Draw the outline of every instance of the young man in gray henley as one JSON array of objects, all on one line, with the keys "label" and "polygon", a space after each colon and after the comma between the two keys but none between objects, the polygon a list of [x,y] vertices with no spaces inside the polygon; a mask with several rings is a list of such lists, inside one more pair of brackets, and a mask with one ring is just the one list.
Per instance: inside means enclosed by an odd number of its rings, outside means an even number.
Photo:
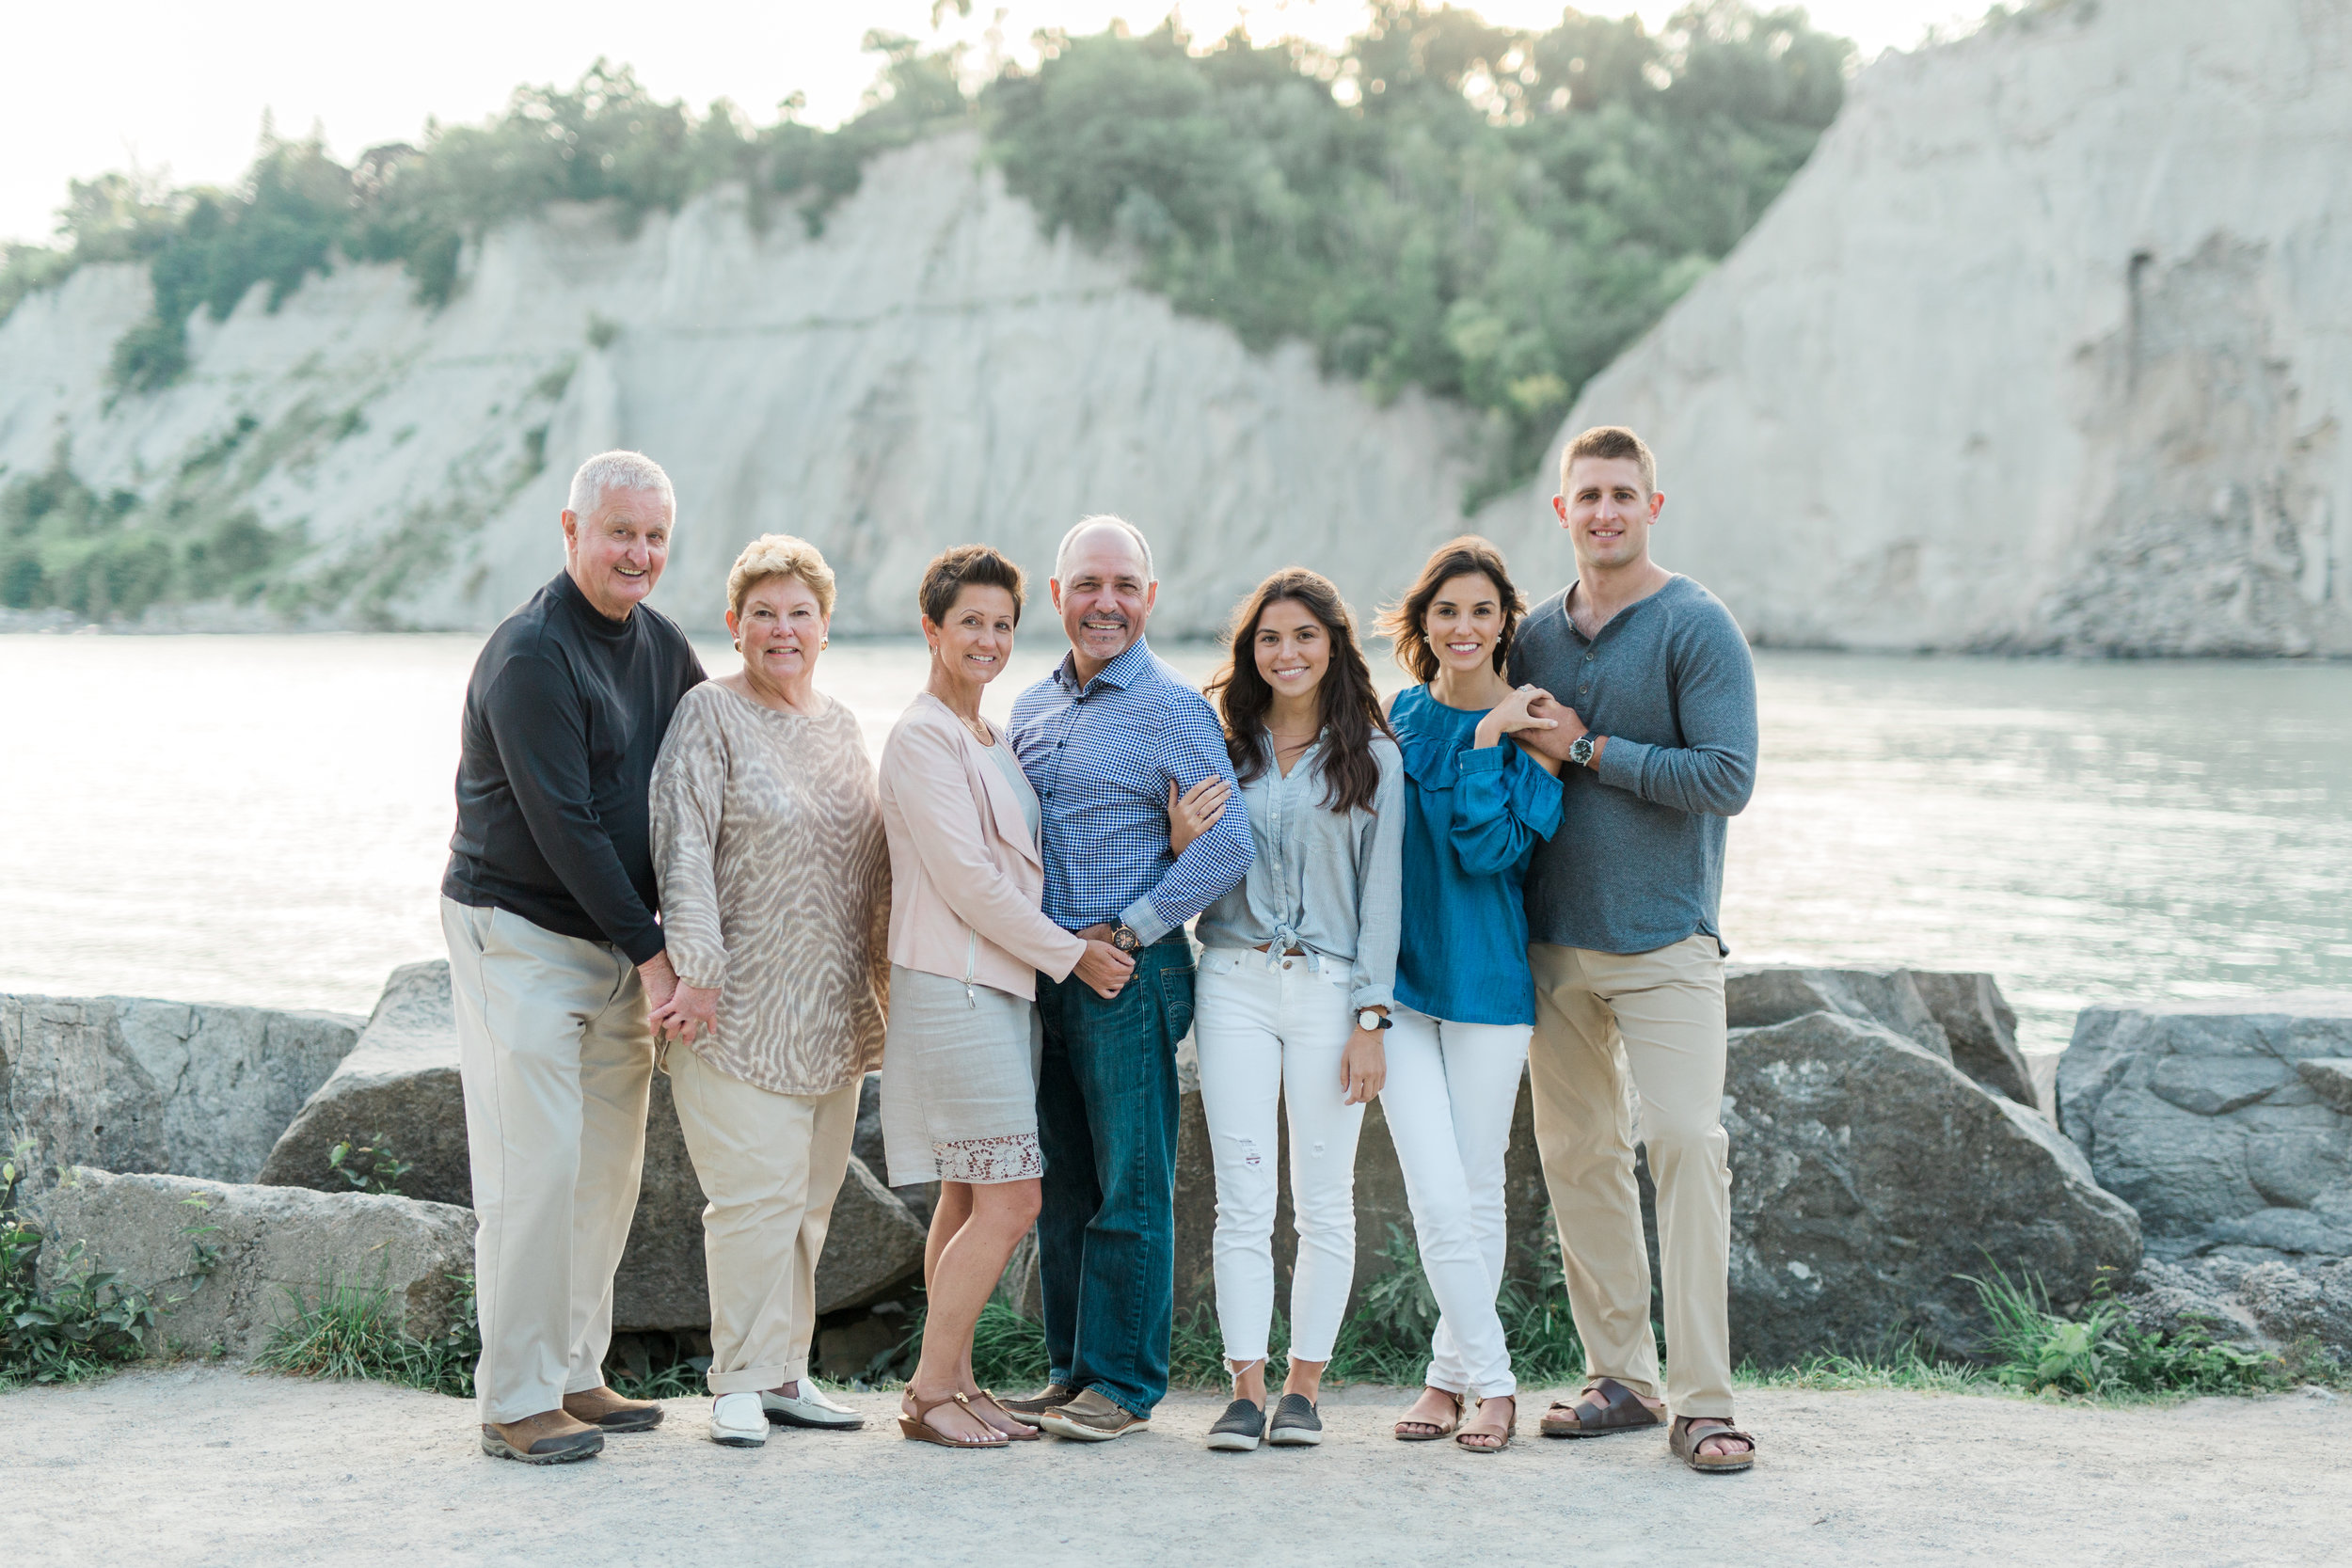
[{"label": "young man in gray henley", "polygon": [[[1648,540],[1662,503],[1652,452],[1629,429],[1588,429],[1567,446],[1555,506],[1574,550],[1578,578],[1530,613],[1510,650],[1511,678],[1550,693],[1531,711],[1558,724],[1518,738],[1565,764],[1562,827],[1535,854],[1525,886],[1538,1014],[1530,1056],[1535,1134],[1560,1232],[1572,1314],[1587,1352],[1587,1388],[1572,1406],[1555,1404],[1541,1423],[1545,1434],[1572,1437],[1658,1424],[1671,1406],[1673,1449],[1696,1470],[1746,1469],[1756,1445],[1734,1427],[1726,1300],[1729,1227],[1727,1138],[1719,1118],[1727,1047],[1719,904],[1727,823],[1750,800],[1758,752],[1755,685],[1749,648],[1727,609],[1702,586],[1652,562]],[[1661,1388],[1625,1083],[1628,1071],[1640,1097],[1640,1132],[1657,1188],[1668,1376]]]}]

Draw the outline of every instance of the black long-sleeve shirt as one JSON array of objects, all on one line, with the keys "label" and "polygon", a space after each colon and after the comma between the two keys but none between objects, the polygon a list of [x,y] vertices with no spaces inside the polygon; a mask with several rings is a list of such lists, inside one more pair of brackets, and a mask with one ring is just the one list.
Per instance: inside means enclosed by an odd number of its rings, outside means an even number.
[{"label": "black long-sleeve shirt", "polygon": [[685,636],[674,623],[641,604],[625,621],[613,622],[592,606],[567,574],[560,574],[490,635],[469,681],[456,785],[457,822],[442,892],[457,904],[502,909],[561,935],[612,942],[635,964],[662,952],[665,942],[654,913],[659,900],[651,853],[648,788],[657,755],[678,700],[707,677]]}]

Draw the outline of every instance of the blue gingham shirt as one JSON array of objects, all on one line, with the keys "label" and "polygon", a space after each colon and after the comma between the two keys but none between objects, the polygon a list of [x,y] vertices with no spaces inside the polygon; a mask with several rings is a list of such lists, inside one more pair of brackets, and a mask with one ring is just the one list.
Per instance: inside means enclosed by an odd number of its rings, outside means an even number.
[{"label": "blue gingham shirt", "polygon": [[1017,699],[1008,737],[1041,801],[1044,914],[1067,930],[1123,920],[1147,943],[1159,941],[1243,880],[1255,855],[1247,814],[1232,808],[1178,858],[1168,855],[1168,791],[1171,781],[1182,793],[1213,773],[1234,784],[1218,721],[1207,702],[1138,640],[1080,688],[1069,657]]}]

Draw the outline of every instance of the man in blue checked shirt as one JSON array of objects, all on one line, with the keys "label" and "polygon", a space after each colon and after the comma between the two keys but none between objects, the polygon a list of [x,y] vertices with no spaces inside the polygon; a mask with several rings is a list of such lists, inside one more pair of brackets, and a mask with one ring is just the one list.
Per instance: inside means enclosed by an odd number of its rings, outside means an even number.
[{"label": "man in blue checked shirt", "polygon": [[1245,877],[1254,854],[1246,815],[1231,811],[1174,857],[1169,854],[1169,800],[1213,776],[1234,787],[1220,725],[1208,703],[1151,652],[1142,634],[1157,591],[1150,548],[1139,530],[1116,516],[1084,518],[1062,540],[1050,587],[1073,650],[1059,666],[1017,700],[1009,738],[1040,800],[1044,913],[1070,931],[1114,943],[1135,960],[1129,978],[1109,991],[1039,975],[1037,1003],[1044,1037],[1037,1102],[1044,1167],[1038,1233],[1050,1386],[1035,1398],[1002,1402],[1008,1411],[1066,1439],[1103,1442],[1143,1428],[1167,1387],[1173,1298],[1173,1186],[1179,1115],[1173,1049],[1191,1025],[1195,967],[1184,925]]}]

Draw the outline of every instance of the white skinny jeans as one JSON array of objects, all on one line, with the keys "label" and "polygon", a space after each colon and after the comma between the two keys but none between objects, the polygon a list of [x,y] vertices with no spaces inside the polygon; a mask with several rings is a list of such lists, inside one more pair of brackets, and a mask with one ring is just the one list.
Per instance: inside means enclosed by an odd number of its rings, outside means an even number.
[{"label": "white skinny jeans", "polygon": [[1341,1059],[1354,1025],[1348,966],[1330,962],[1314,971],[1306,957],[1274,958],[1255,951],[1209,949],[1199,961],[1195,1022],[1202,1104],[1211,1140],[1217,1197],[1213,1266],[1219,1324],[1228,1361],[1244,1364],[1266,1357],[1275,1288],[1271,1239],[1277,1208],[1278,1102],[1287,1111],[1291,1184],[1297,1246],[1291,1291],[1291,1356],[1305,1361],[1328,1361],[1347,1304],[1355,1262],[1354,1163],[1364,1106],[1342,1104]]},{"label": "white skinny jeans", "polygon": [[1505,1261],[1504,1158],[1533,1026],[1472,1024],[1437,1020],[1407,1008],[1397,1008],[1386,1042],[1387,1075],[1380,1100],[1406,1182],[1422,1264],[1440,1310],[1425,1382],[1431,1387],[1481,1398],[1516,1396],[1517,1386],[1495,1303]]}]

